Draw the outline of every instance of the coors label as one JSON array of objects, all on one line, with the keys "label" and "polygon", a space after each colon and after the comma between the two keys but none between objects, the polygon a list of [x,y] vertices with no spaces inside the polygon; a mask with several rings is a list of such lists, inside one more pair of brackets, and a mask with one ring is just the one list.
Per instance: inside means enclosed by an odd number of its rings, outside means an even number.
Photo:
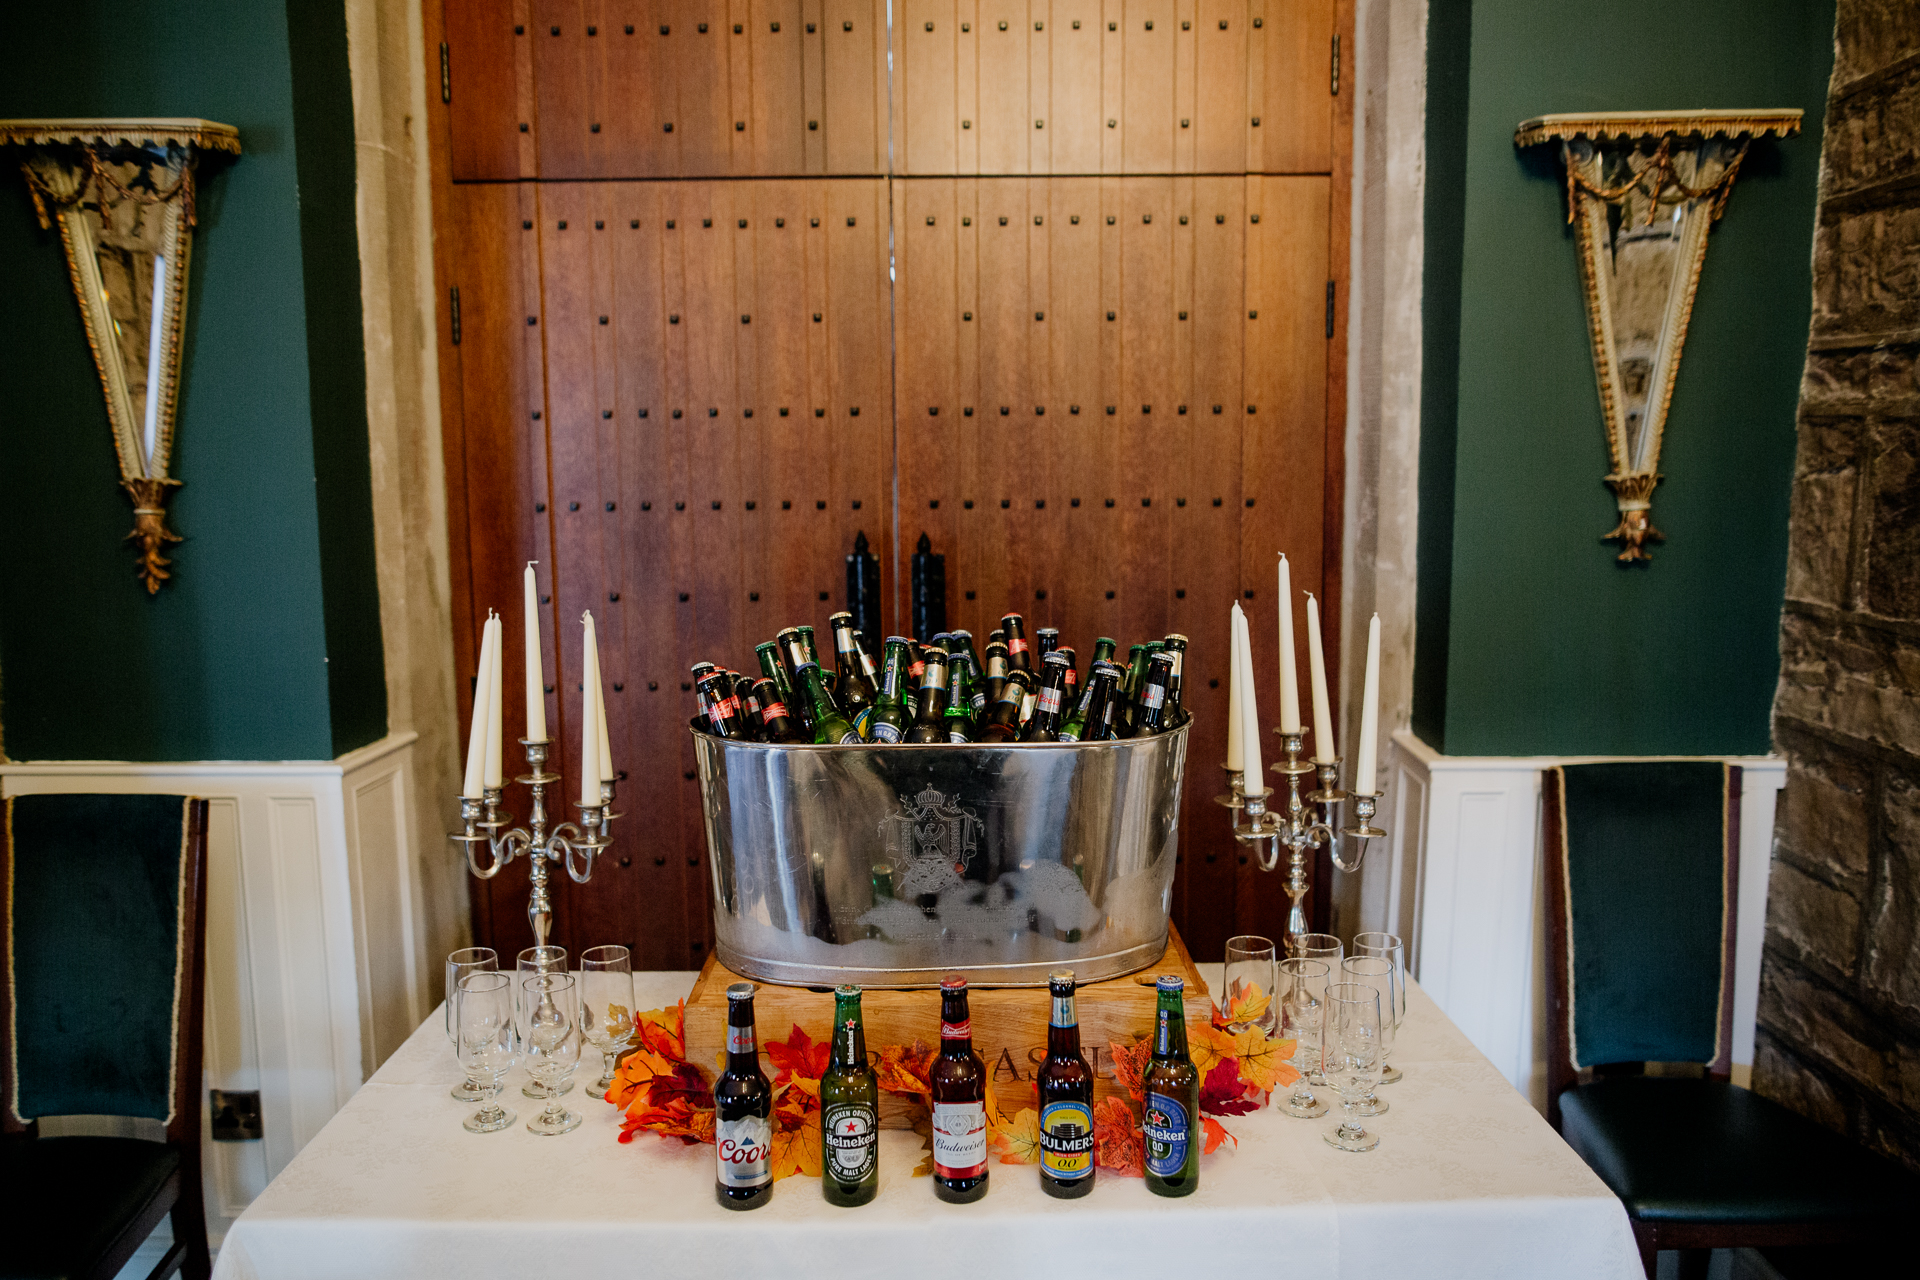
[{"label": "coors label", "polygon": [[723,1186],[742,1188],[761,1186],[771,1181],[770,1159],[772,1130],[769,1118],[747,1116],[731,1121],[720,1119],[716,1125],[716,1146],[719,1180]]}]

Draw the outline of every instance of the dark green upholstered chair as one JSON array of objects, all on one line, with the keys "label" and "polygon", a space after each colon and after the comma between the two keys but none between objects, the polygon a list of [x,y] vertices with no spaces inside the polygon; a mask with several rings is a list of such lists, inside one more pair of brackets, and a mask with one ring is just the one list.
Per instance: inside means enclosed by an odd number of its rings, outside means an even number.
[{"label": "dark green upholstered chair", "polygon": [[[0,873],[5,877],[3,1089],[0,1093],[0,1175],[8,1226],[0,1235],[0,1277],[111,1280],[165,1217],[171,1216],[174,1244],[151,1274],[154,1280],[179,1272],[193,1280],[210,1275],[200,1161],[207,801],[155,795],[36,794],[9,798],[0,809]],[[164,1124],[165,1142],[123,1137],[39,1136],[38,1120],[56,1116],[129,1116]]]},{"label": "dark green upholstered chair", "polygon": [[[1891,1237],[1894,1224],[1920,1207],[1920,1180],[1782,1106],[1730,1083],[1740,770],[1720,762],[1591,763],[1550,769],[1543,780],[1549,939],[1549,1120],[1625,1204],[1650,1279],[1660,1250],[1683,1250],[1683,1270],[1703,1270],[1711,1248],[1871,1243]],[[1648,1063],[1704,1065],[1694,1075],[1645,1072]]]}]

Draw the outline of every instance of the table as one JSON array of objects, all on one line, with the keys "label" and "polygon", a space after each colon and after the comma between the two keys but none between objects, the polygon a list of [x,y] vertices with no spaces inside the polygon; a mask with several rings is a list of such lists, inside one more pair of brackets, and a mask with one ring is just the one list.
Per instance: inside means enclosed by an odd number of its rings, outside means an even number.
[{"label": "table", "polygon": [[[1619,1201],[1413,983],[1408,1016],[1393,1056],[1406,1078],[1381,1090],[1392,1111],[1372,1122],[1382,1139],[1373,1153],[1340,1153],[1321,1140],[1334,1119],[1299,1120],[1271,1110],[1225,1121],[1241,1142],[1202,1159],[1201,1188],[1185,1200],[1158,1199],[1139,1180],[1103,1174],[1091,1197],[1066,1203],[1044,1196],[1033,1167],[992,1165],[991,1193],[973,1206],[938,1202],[927,1178],[911,1178],[920,1140],[904,1130],[882,1132],[880,1196],[857,1210],[826,1206],[813,1178],[784,1179],[767,1207],[742,1214],[713,1203],[713,1150],[647,1134],[620,1146],[615,1109],[577,1087],[567,1101],[587,1119],[572,1135],[538,1138],[523,1127],[538,1105],[520,1096],[521,1072],[509,1078],[509,1099],[521,1122],[498,1134],[469,1135],[460,1122],[472,1108],[447,1096],[460,1073],[437,1010],[261,1194],[228,1232],[214,1267],[215,1280],[303,1280],[307,1277],[532,1277],[562,1273],[674,1277],[831,1276],[836,1280],[1039,1275],[1186,1277],[1205,1265],[1223,1274],[1327,1277],[1632,1278],[1644,1275]],[[691,988],[694,973],[636,974],[642,1009],[670,1004]],[[1215,991],[1221,966],[1200,966]]]}]

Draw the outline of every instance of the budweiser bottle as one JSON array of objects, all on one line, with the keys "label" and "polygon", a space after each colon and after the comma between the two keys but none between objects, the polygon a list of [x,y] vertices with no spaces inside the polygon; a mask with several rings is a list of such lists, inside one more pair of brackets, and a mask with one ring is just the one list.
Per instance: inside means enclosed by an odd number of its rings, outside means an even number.
[{"label": "budweiser bottle", "polygon": [[988,1183],[984,1064],[972,1048],[966,977],[951,973],[942,980],[941,1048],[929,1072],[932,1103],[932,1128],[935,1193],[941,1200],[967,1204],[985,1197]]}]

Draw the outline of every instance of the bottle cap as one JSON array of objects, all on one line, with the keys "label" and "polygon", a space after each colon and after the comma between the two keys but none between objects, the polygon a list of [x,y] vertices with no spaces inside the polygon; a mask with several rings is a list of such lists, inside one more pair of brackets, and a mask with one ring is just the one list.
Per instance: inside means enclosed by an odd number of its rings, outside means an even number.
[{"label": "bottle cap", "polygon": [[956,973],[950,973],[942,977],[941,986],[942,991],[955,990],[963,990],[967,988],[968,980],[964,974]]},{"label": "bottle cap", "polygon": [[1062,968],[1049,971],[1049,985],[1065,985],[1070,987],[1075,984],[1074,970]]},{"label": "bottle cap", "polygon": [[909,644],[911,643],[908,637],[898,636],[887,636],[884,642],[886,645],[901,644]]},{"label": "bottle cap", "polygon": [[835,999],[858,999],[862,993],[862,988],[856,984],[841,984],[835,988]]},{"label": "bottle cap", "polygon": [[1180,975],[1162,974],[1156,978],[1156,989],[1160,992],[1182,993],[1184,989],[1184,980]]},{"label": "bottle cap", "polygon": [[729,985],[726,990],[726,995],[729,1001],[747,1000],[752,998],[756,989],[753,983],[747,982],[737,982]]}]

